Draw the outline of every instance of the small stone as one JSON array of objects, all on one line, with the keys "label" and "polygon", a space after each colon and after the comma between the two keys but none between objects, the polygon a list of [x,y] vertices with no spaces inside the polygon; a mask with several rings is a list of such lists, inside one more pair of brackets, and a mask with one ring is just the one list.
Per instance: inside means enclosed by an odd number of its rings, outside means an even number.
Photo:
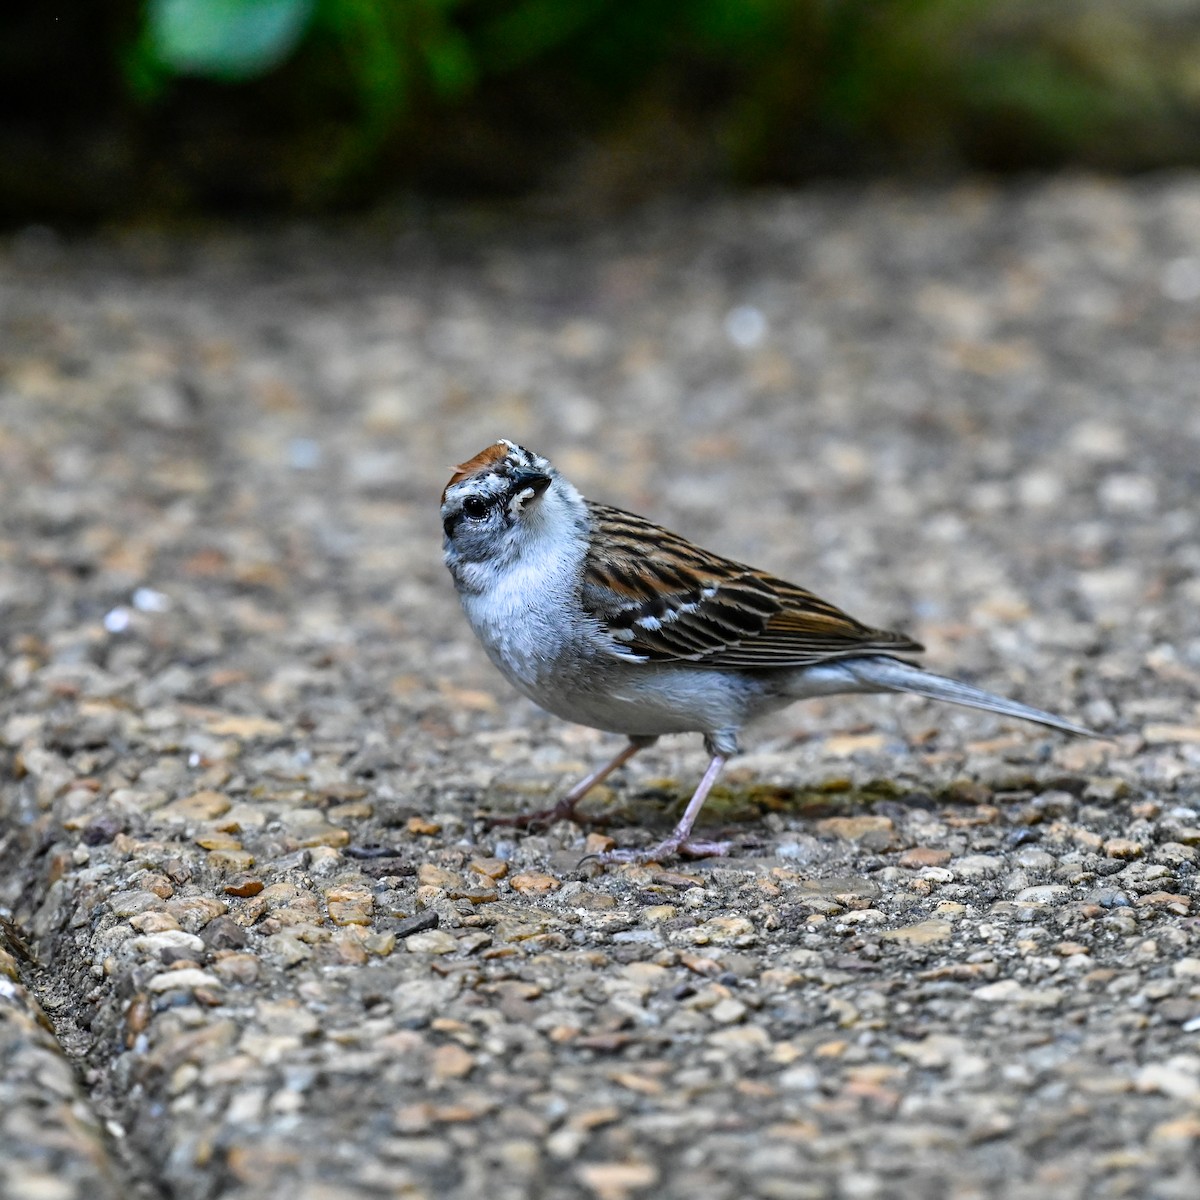
[{"label": "small stone", "polygon": [[285,732],[285,727],[279,722],[268,718],[256,716],[226,716],[207,721],[207,731],[213,735],[250,739],[277,738]]},{"label": "small stone", "polygon": [[1128,860],[1142,857],[1144,853],[1144,847],[1138,842],[1125,838],[1112,838],[1104,842],[1103,850],[1107,857]]},{"label": "small stone", "polygon": [[1137,897],[1135,901],[1135,907],[1163,907],[1177,915],[1187,915],[1190,909],[1191,898],[1185,895],[1163,891],[1157,891]]},{"label": "small stone", "polygon": [[954,860],[951,864],[951,869],[958,878],[975,878],[997,874],[1003,866],[1002,860],[996,856],[990,855],[977,854],[963,856]]},{"label": "small stone", "polygon": [[206,949],[205,944],[199,936],[177,929],[173,929],[151,934],[145,934],[129,941],[130,948],[149,957],[160,957],[164,951],[170,951],[180,958],[184,954],[197,960],[202,957]]},{"label": "small stone", "polygon": [[111,843],[118,834],[122,832],[124,824],[120,816],[113,813],[100,813],[93,817],[82,833],[82,840],[86,846],[95,847]]},{"label": "small stone", "polygon": [[561,880],[550,875],[538,872],[523,872],[509,878],[509,883],[513,890],[525,895],[543,895],[561,887]]},{"label": "small stone", "polygon": [[945,940],[950,937],[953,927],[949,921],[930,919],[913,925],[896,929],[882,931],[878,934],[880,938],[917,945],[934,944]]},{"label": "small stone", "polygon": [[1134,1077],[1134,1084],[1137,1090],[1143,1092],[1158,1092],[1173,1099],[1188,1102],[1200,1101],[1200,1058],[1193,1055],[1177,1055],[1162,1063],[1149,1063],[1142,1067]]},{"label": "small stone", "polygon": [[1143,727],[1142,736],[1148,745],[1156,745],[1186,743],[1193,744],[1200,743],[1200,725],[1187,725],[1163,723],[1152,723]]},{"label": "small stone", "polygon": [[1194,862],[1196,857],[1195,849],[1180,842],[1171,841],[1157,845],[1151,855],[1153,861],[1170,865],[1176,865]]},{"label": "small stone", "polygon": [[[1104,803],[1111,803],[1121,799],[1130,793],[1130,787],[1127,781],[1118,777],[1108,777],[1098,776],[1090,779],[1082,796],[1086,800]],[[1155,803],[1152,807],[1158,807]],[[1135,812],[1135,816],[1141,815]]]},{"label": "small stone", "polygon": [[428,908],[402,920],[398,923],[393,931],[397,938],[406,938],[418,932],[436,928],[440,920],[440,916],[436,909]]},{"label": "small stone", "polygon": [[172,914],[161,911],[145,911],[130,918],[129,923],[138,932],[149,934],[179,929],[179,922]]},{"label": "small stone", "polygon": [[584,856],[602,854],[607,852],[616,846],[616,840],[604,834],[593,831],[588,834],[584,842]]},{"label": "small stone", "polygon": [[1077,942],[1061,942],[1055,944],[1053,948],[1055,953],[1064,957],[1075,957],[1089,954],[1089,947]]},{"label": "small stone", "polygon": [[263,891],[264,884],[261,879],[243,874],[236,876],[226,884],[223,889],[226,894],[244,898],[254,896]]},{"label": "small stone", "polygon": [[204,944],[213,950],[239,949],[248,943],[248,934],[240,924],[227,915],[222,915],[212,920],[204,927],[200,936]]},{"label": "small stone", "polygon": [[163,899],[147,889],[113,892],[108,899],[109,908],[116,917],[125,918],[136,916],[148,910],[160,907]]},{"label": "small stone", "polygon": [[837,1039],[823,1042],[814,1047],[812,1053],[814,1057],[822,1059],[840,1059],[845,1053],[849,1045],[845,1040]]},{"label": "small stone", "polygon": [[1021,847],[1014,856],[1017,865],[1027,870],[1042,871],[1050,871],[1057,865],[1057,861],[1053,855],[1035,847]]},{"label": "small stone", "polygon": [[320,1031],[320,1022],[316,1015],[303,1006],[296,999],[286,998],[278,1000],[260,1000],[255,1007],[256,1018],[268,1034],[276,1036],[301,1037],[312,1037]]},{"label": "small stone", "polygon": [[1038,885],[1026,887],[1020,890],[1014,898],[1017,903],[1037,906],[1061,903],[1069,896],[1069,889],[1064,885]]},{"label": "small stone", "polygon": [[664,1086],[660,1079],[645,1074],[631,1071],[616,1071],[609,1077],[616,1083],[628,1090],[644,1095],[656,1096],[663,1094]]},{"label": "small stone", "polygon": [[1011,1004],[1029,1008],[1046,1008],[1055,1007],[1060,1004],[1063,998],[1063,990],[1051,988],[1042,989],[1022,986],[1017,980],[1005,979],[974,989],[973,994],[976,998],[985,1002]]},{"label": "small stone", "polygon": [[746,1005],[733,997],[727,997],[718,1001],[709,1011],[710,1017],[717,1023],[723,1025],[733,1024],[742,1020],[748,1011]]},{"label": "small stone", "polygon": [[229,951],[221,951],[214,955],[212,970],[225,984],[237,984],[246,985],[251,984],[257,980],[260,968],[259,960],[252,954]]},{"label": "small stone", "polygon": [[153,993],[160,993],[177,989],[194,989],[198,988],[221,989],[222,983],[216,976],[206,971],[196,968],[185,968],[180,970],[163,972],[152,976],[146,985],[146,990]]},{"label": "small stone", "polygon": [[1150,1132],[1151,1143],[1178,1142],[1183,1143],[1200,1142],[1200,1116],[1188,1115],[1162,1122],[1154,1127]]},{"label": "small stone", "polygon": [[757,935],[753,924],[749,919],[739,916],[718,916],[710,919],[692,929],[679,931],[686,940],[696,945],[722,945],[749,946],[757,941]]},{"label": "small stone", "polygon": [[350,834],[346,829],[323,823],[310,828],[301,836],[297,838],[296,843],[299,848],[331,847],[338,848],[347,846],[350,842]]},{"label": "small stone", "polygon": [[370,955],[381,957],[386,957],[394,951],[397,940],[395,933],[391,932],[374,932],[366,935],[362,940],[363,949]]},{"label": "small stone", "polygon": [[214,832],[202,833],[194,838],[195,843],[204,849],[214,851],[241,851],[243,846],[240,840],[225,832]]},{"label": "small stone", "polygon": [[641,913],[642,920],[648,923],[653,924],[673,919],[678,914],[678,908],[674,905],[652,905],[643,909]]},{"label": "small stone", "polygon": [[437,1083],[466,1077],[475,1066],[475,1059],[469,1052],[459,1045],[451,1043],[437,1048],[432,1054],[430,1068],[433,1079]]},{"label": "small stone", "polygon": [[582,1184],[593,1192],[598,1200],[626,1200],[632,1193],[653,1187],[658,1181],[659,1171],[650,1163],[612,1162],[608,1163],[589,1163],[578,1168],[577,1176]]},{"label": "small stone", "polygon": [[[741,1055],[766,1053],[771,1047],[770,1035],[761,1027],[751,1024],[735,1024],[716,1030],[707,1037],[707,1043],[726,1052]],[[755,1081],[754,1086],[759,1087],[765,1086]],[[743,1080],[743,1086],[752,1082]]]},{"label": "small stone", "polygon": [[170,803],[158,809],[152,816],[153,823],[170,822],[210,821],[226,813],[232,805],[229,798],[222,793],[207,790],[198,792]]},{"label": "small stone", "polygon": [[451,953],[458,949],[457,940],[448,932],[441,930],[434,929],[412,934],[405,939],[405,946],[410,952],[440,955]]},{"label": "small stone", "polygon": [[272,935],[266,939],[265,947],[268,953],[279,960],[286,967],[292,967],[311,958],[313,954],[312,948],[290,933],[279,933]]},{"label": "small stone", "polygon": [[817,832],[850,841],[858,841],[869,835],[890,834],[894,828],[893,820],[882,816],[869,815],[852,817],[832,817],[823,819],[817,822]]},{"label": "small stone", "polygon": [[254,856],[250,852],[242,850],[225,849],[212,851],[206,857],[206,862],[209,868],[219,873],[244,874],[255,862]]},{"label": "small stone", "polygon": [[226,903],[213,897],[201,896],[186,896],[174,898],[166,902],[165,907],[178,921],[183,928],[196,932],[204,928],[209,922],[227,911]]},{"label": "small stone", "polygon": [[426,1102],[421,1102],[402,1106],[394,1111],[392,1121],[393,1127],[397,1132],[407,1135],[424,1133],[431,1128],[433,1121],[432,1106]]},{"label": "small stone", "polygon": [[420,886],[445,889],[459,888],[463,886],[463,879],[458,873],[431,863],[424,863],[419,866],[417,873],[417,881]]},{"label": "small stone", "polygon": [[[848,757],[861,752],[871,753],[881,751],[886,747],[888,739],[886,735],[878,733],[830,735],[823,740],[823,751],[831,757]],[[853,820],[858,818],[844,818]]]},{"label": "small stone", "polygon": [[906,851],[899,856],[897,863],[900,867],[909,868],[942,867],[953,857],[949,851],[922,846],[917,846]]},{"label": "small stone", "polygon": [[496,858],[473,858],[468,865],[470,870],[488,879],[497,880],[504,878],[509,869],[509,864],[503,860]]},{"label": "small stone", "polygon": [[407,832],[415,836],[435,836],[441,832],[442,826],[438,823],[419,816],[414,816],[409,818],[406,824]]},{"label": "small stone", "polygon": [[374,903],[374,899],[370,891],[365,885],[357,884],[333,885],[324,892],[329,918],[334,924],[342,926],[353,925],[370,925]]}]

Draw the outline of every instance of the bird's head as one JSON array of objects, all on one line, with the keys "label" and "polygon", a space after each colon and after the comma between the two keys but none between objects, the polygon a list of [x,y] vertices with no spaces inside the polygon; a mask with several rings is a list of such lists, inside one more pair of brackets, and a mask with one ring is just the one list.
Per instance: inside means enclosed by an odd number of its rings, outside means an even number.
[{"label": "bird's head", "polygon": [[456,563],[480,563],[514,558],[553,521],[545,510],[554,509],[578,494],[557,473],[548,460],[511,441],[502,439],[459,466],[443,490],[441,511],[446,559],[452,570]]}]

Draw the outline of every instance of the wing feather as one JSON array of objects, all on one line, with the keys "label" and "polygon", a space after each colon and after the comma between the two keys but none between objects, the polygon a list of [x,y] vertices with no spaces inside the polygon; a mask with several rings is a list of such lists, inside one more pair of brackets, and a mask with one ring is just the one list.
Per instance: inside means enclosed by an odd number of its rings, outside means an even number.
[{"label": "wing feather", "polygon": [[695,546],[678,535],[621,510],[588,502],[594,543],[605,548],[604,557],[593,556],[586,562],[581,597],[585,609],[613,636],[615,654],[655,662],[690,662],[722,670],[786,668],[868,653],[919,653],[923,647],[904,634],[866,626],[807,590]]}]

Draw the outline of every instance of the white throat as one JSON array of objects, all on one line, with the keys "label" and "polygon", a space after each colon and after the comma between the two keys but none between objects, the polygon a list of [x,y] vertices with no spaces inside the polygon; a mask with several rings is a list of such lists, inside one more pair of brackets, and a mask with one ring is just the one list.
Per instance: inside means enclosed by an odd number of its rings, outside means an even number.
[{"label": "white throat", "polygon": [[579,634],[569,615],[577,610],[582,564],[587,551],[587,519],[585,503],[575,487],[558,476],[548,490],[511,530],[493,557],[477,562],[463,562],[449,553],[446,560],[456,581],[465,614],[491,659],[518,688],[525,692],[547,677],[566,642]]}]

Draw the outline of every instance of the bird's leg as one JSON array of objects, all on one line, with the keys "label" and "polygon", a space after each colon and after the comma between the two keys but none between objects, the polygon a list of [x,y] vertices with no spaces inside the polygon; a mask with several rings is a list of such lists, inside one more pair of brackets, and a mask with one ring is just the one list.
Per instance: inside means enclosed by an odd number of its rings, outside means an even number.
[{"label": "bird's leg", "polygon": [[728,854],[729,843],[691,840],[691,831],[709,793],[729,755],[715,752],[707,769],[676,826],[668,837],[656,845],[647,849],[618,849],[595,855],[588,856],[589,860],[605,863],[637,863],[663,860],[680,853],[696,857]]},{"label": "bird's leg", "polygon": [[499,826],[528,827],[535,824],[550,824],[563,819],[574,819],[576,806],[590,791],[628,761],[640,750],[652,744],[657,739],[653,737],[631,737],[628,744],[608,763],[587,775],[571,788],[561,800],[551,808],[507,816],[493,816],[488,818],[489,826]]}]

